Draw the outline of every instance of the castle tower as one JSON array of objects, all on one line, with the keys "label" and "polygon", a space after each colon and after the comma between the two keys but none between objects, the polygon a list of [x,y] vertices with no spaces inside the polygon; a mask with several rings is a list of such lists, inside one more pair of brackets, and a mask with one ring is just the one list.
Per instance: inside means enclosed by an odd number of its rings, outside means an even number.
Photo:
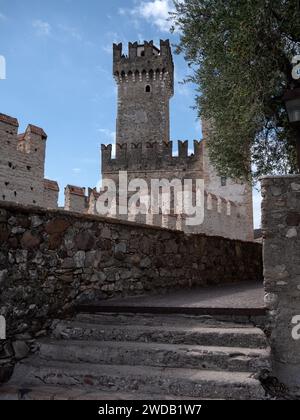
[{"label": "castle tower", "polygon": [[[101,145],[102,167],[102,179],[115,182],[117,204],[123,210],[113,216],[132,221],[183,230],[189,233],[203,233],[211,235],[219,235],[236,239],[251,239],[252,224],[250,199],[245,203],[245,198],[252,197],[245,186],[220,177],[210,163],[205,141],[194,141],[194,149],[191,153],[188,141],[178,141],[178,155],[173,155],[173,144],[170,140],[169,111],[169,102],[174,93],[174,66],[169,41],[160,41],[160,50],[150,41],[142,45],[129,43],[128,56],[123,55],[122,44],[113,46],[113,72],[118,88],[118,104],[116,148],[114,157],[112,144]],[[148,208],[148,214],[127,214],[123,212],[124,204],[120,199],[120,193],[125,186],[136,179],[142,179],[150,192],[153,180],[180,181],[182,186],[186,181],[193,180],[193,199],[196,199],[196,181],[205,179],[205,191],[201,208],[204,210],[204,224],[188,226],[186,215],[175,213],[173,206],[175,201],[174,186],[170,187],[171,210],[169,215],[152,214]],[[95,209],[96,196],[89,194],[88,212],[92,213]],[[130,187],[127,196],[127,205],[130,210],[130,200],[134,194],[134,187]],[[204,123],[204,139],[207,130]],[[120,172],[127,172],[123,174],[120,180]]]},{"label": "castle tower", "polygon": [[128,56],[123,55],[122,48],[122,44],[113,46],[113,72],[118,88],[117,143],[121,145],[128,144],[149,143],[158,143],[169,142],[170,138],[169,109],[169,102],[174,93],[174,67],[170,45],[168,40],[166,41],[160,41],[160,50],[155,46],[152,41],[140,45],[136,42],[133,44],[129,42],[128,52]]}]

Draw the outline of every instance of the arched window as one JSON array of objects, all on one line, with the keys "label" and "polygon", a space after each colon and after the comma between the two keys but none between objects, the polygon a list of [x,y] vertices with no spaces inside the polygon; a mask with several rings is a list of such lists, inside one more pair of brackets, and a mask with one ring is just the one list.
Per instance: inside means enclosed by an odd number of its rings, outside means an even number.
[{"label": "arched window", "polygon": [[151,93],[151,86],[149,85],[147,85],[145,89],[146,93]]}]

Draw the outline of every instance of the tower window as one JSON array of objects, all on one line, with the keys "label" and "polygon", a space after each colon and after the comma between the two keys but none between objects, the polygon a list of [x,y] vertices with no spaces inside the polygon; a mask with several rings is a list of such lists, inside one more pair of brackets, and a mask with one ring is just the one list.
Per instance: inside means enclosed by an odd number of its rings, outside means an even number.
[{"label": "tower window", "polygon": [[151,86],[149,85],[147,85],[145,89],[146,93],[151,93]]}]

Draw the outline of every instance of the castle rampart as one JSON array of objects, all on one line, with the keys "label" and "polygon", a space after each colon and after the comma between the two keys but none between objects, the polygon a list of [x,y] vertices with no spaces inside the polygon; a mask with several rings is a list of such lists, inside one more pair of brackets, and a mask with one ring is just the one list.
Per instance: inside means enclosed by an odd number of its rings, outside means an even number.
[{"label": "castle rampart", "polygon": [[87,204],[86,189],[82,187],[79,187],[71,185],[67,185],[65,188],[65,210],[71,211],[79,213],[86,213],[87,209]]},{"label": "castle rampart", "polygon": [[159,143],[143,142],[127,144],[116,144],[116,157],[112,158],[112,145],[102,145],[102,172],[104,176],[121,171],[135,172],[135,174],[154,171],[158,173],[161,172],[165,173],[169,171],[174,179],[176,171],[185,171],[190,172],[196,171],[201,174],[202,168],[202,146],[201,142],[194,140],[194,153],[189,155],[188,148],[188,141],[178,141],[178,156],[173,155],[173,142],[163,143]]},{"label": "castle rampart", "polygon": [[57,203],[58,191],[53,192],[53,185],[50,194],[49,187],[49,183],[45,183],[44,176],[45,158],[46,142],[47,136],[43,129],[31,124],[29,125],[24,133],[18,135],[18,120],[4,114],[0,114],[0,143],[1,147],[0,162],[0,199],[3,201],[12,201],[24,204],[34,204],[51,208],[57,207]]}]

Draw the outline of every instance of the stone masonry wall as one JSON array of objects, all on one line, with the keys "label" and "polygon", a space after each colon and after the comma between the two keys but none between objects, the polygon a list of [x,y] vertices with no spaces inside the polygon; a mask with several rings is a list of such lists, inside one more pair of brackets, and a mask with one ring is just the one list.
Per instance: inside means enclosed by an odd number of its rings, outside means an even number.
[{"label": "stone masonry wall", "polygon": [[263,232],[263,250],[266,303],[269,309],[271,324],[271,345],[272,351],[273,373],[288,388],[290,393],[300,395],[300,337],[299,333],[300,315],[300,176],[268,177],[262,179],[263,206],[262,204],[263,216],[262,224]]},{"label": "stone masonry wall", "polygon": [[47,210],[34,207],[26,207],[0,202],[0,315],[6,316],[8,340],[0,345],[0,381],[6,379],[15,360],[26,356],[29,350],[34,349],[34,337],[44,334],[52,319],[66,316],[78,303],[95,302],[115,296],[140,294],[154,291],[239,281],[256,281],[262,278],[261,246],[255,243],[235,241],[218,237],[208,237],[204,235],[195,235],[189,236],[180,232],[93,216],[76,214],[60,210]]}]

